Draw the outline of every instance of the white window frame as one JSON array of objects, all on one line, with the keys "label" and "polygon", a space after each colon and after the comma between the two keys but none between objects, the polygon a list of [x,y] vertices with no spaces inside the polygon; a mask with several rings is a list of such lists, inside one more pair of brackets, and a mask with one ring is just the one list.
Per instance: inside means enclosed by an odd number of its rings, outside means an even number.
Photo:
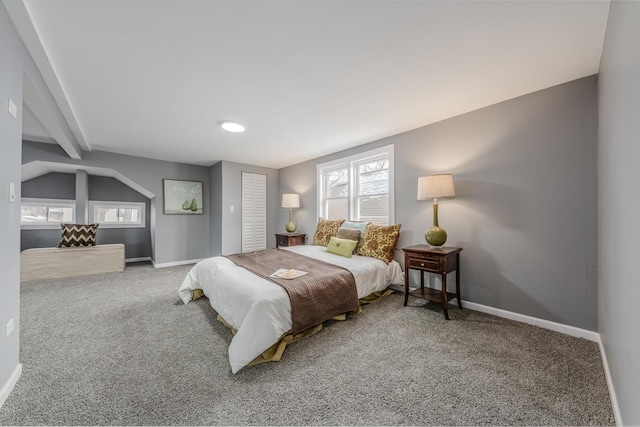
[{"label": "white window frame", "polygon": [[324,173],[332,169],[336,169],[342,167],[347,167],[349,171],[349,188],[348,192],[349,214],[349,218],[344,218],[351,221],[358,221],[356,215],[358,198],[357,179],[357,166],[362,163],[380,158],[387,158],[389,162],[389,191],[388,195],[389,211],[389,225],[395,224],[395,220],[394,169],[394,144],[385,146],[350,156],[323,163],[317,165],[317,209],[318,217],[327,217],[324,211],[325,203]]},{"label": "white window frame", "polygon": [[[22,205],[45,207],[53,207],[72,208],[73,210],[71,223],[75,223],[76,215],[76,204],[75,200],[59,199],[29,198],[22,198],[21,200],[20,213],[22,209]],[[40,229],[60,229],[60,222],[22,222],[22,214],[20,214],[20,227],[25,230]]]},{"label": "white window frame", "polygon": [[99,217],[97,213],[98,209],[103,208],[138,208],[140,215],[139,214],[140,221],[128,223],[114,222],[100,222],[99,228],[103,229],[108,228],[145,228],[146,224],[146,204],[143,202],[130,202],[108,201],[89,201],[90,222],[95,223],[99,223],[98,219]]}]

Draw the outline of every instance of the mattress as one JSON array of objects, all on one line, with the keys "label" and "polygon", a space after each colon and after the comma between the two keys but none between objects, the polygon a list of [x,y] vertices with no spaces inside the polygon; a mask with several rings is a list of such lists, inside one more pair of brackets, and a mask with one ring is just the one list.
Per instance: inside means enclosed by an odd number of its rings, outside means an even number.
[{"label": "mattress", "polygon": [[[208,298],[213,309],[232,327],[237,331],[233,338],[229,347],[229,360],[233,374],[237,372],[275,343],[291,329],[291,305],[286,291],[279,285],[256,275],[237,265],[226,257],[218,256],[201,261],[190,270],[178,291],[181,299],[186,304],[192,300],[192,290],[201,289]],[[391,284],[404,284],[401,266],[395,260],[388,264],[375,258],[356,255],[348,258],[326,252],[326,248],[322,246],[295,246],[281,249],[287,250],[346,268],[354,275],[359,299],[388,287]]]}]

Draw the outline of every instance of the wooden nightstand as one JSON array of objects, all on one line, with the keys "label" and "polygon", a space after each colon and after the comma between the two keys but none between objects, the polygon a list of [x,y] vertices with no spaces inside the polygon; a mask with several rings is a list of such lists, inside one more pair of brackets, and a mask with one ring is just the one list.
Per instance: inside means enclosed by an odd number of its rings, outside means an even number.
[{"label": "wooden nightstand", "polygon": [[[448,309],[448,302],[452,299],[457,299],[458,307],[462,309],[460,294],[460,281],[459,254],[463,248],[449,247],[431,248],[430,246],[422,244],[403,248],[405,256],[404,260],[405,266],[405,287],[404,306],[407,305],[409,295],[441,304],[446,319],[449,320]],[[441,290],[430,288],[424,286],[424,273],[441,274],[442,286]],[[409,292],[409,269],[420,270],[420,288],[413,291]],[[456,293],[451,293],[446,291],[446,281],[447,273],[456,271]]]},{"label": "wooden nightstand", "polygon": [[301,245],[305,245],[306,234],[300,233],[276,233],[276,248],[281,246],[285,247]]}]

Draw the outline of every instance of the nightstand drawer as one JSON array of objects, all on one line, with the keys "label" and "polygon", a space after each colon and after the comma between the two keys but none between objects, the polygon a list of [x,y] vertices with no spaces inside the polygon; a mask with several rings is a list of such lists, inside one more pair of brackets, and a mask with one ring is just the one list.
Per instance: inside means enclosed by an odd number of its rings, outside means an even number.
[{"label": "nightstand drawer", "polygon": [[289,237],[285,235],[276,235],[276,246],[282,246],[286,247],[289,246]]},{"label": "nightstand drawer", "polygon": [[414,258],[412,256],[409,260],[409,268],[440,272],[440,260],[437,258],[426,257]]},{"label": "nightstand drawer", "polygon": [[301,245],[305,245],[306,234],[300,233],[284,234],[276,233],[276,248],[281,247],[287,247]]}]

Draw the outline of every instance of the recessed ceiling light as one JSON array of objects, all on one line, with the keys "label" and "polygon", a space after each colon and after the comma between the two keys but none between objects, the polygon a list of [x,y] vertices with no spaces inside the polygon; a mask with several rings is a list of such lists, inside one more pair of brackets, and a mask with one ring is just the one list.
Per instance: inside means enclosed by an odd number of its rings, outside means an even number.
[{"label": "recessed ceiling light", "polygon": [[235,132],[233,133],[243,132],[245,131],[245,127],[241,124],[233,121],[222,121],[221,123],[220,121],[220,126],[225,130],[229,132]]}]

